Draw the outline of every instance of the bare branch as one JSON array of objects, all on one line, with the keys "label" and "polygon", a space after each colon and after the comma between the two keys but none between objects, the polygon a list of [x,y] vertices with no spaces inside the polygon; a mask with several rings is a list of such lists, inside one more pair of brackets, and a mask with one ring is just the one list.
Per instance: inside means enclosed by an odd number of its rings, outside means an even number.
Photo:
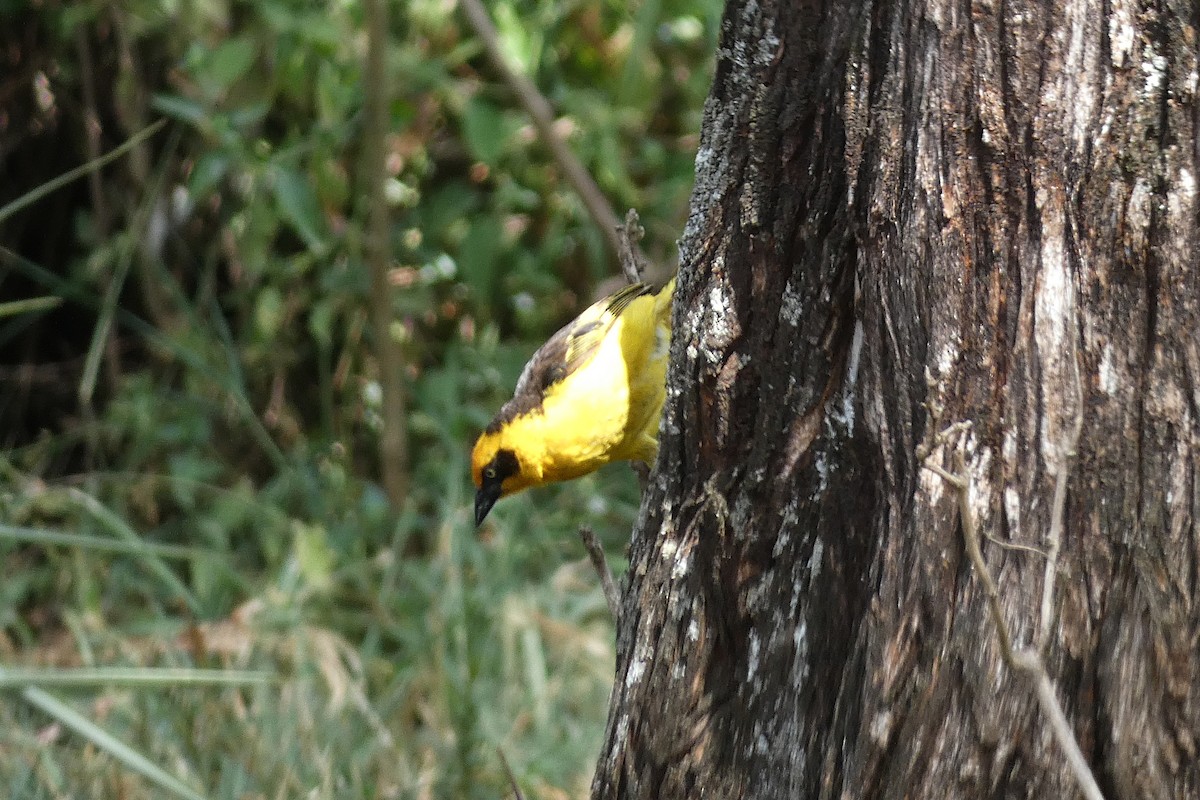
[{"label": "bare branch", "polygon": [[1018,671],[1025,673],[1033,680],[1041,709],[1047,716],[1056,739],[1063,750],[1071,770],[1085,796],[1090,800],[1105,800],[1103,795],[1085,758],[1059,702],[1052,683],[1039,654],[1031,650],[1024,650],[1014,655],[1012,666]]},{"label": "bare branch", "polygon": [[580,527],[579,534],[588,552],[591,561],[599,577],[606,601],[614,622],[619,619],[620,599],[613,576],[608,566],[604,552],[597,538],[589,527]]},{"label": "bare branch", "polygon": [[646,264],[638,245],[645,232],[640,223],[640,218],[637,211],[631,208],[627,211],[624,225],[618,226],[617,230],[620,243],[618,254],[622,270],[628,282],[632,284],[640,282],[644,273]]},{"label": "bare branch", "polygon": [[502,749],[497,746],[497,754],[500,760],[514,794],[515,800],[524,800],[524,797],[520,789],[510,765]]},{"label": "bare branch", "polygon": [[1049,552],[1037,546],[1012,540],[1008,540],[1002,539],[988,532],[984,532],[984,538],[1001,548],[1006,550],[1027,552],[1043,558],[1049,558]]},{"label": "bare branch", "polygon": [[1068,466],[1075,455],[1083,423],[1082,405],[1083,399],[1078,363],[1075,359],[1074,386],[1076,395],[1074,424],[1065,441],[1059,443],[1059,451],[1055,459],[1057,472],[1051,515],[1051,523],[1047,538],[1047,559],[1044,572],[1039,634],[1036,648],[1039,653],[1044,654],[1049,642],[1054,606],[1054,592],[1057,582],[1058,560],[1061,547],[1067,483],[1070,472]]},{"label": "bare branch", "polygon": [[497,32],[481,0],[461,0],[461,6],[470,24],[482,42],[490,60],[531,118],[541,138],[550,150],[553,157],[584,204],[593,221],[600,229],[613,254],[621,258],[622,240],[618,232],[620,222],[592,177],[554,129],[555,114],[549,103],[527,76],[510,66],[501,48]]},{"label": "bare branch", "polygon": [[957,481],[952,482],[957,488],[961,524],[968,555],[978,575],[983,583],[990,613],[995,624],[1005,660],[1010,666],[1014,666],[1014,651],[1011,633],[1004,618],[998,590],[994,580],[982,557],[979,534],[970,504],[970,477],[966,467],[964,454],[961,445],[955,449],[954,456]]},{"label": "bare branch", "polygon": [[[956,489],[965,544],[968,556],[983,585],[991,617],[996,628],[1003,658],[1009,668],[1032,679],[1040,708],[1049,720],[1052,732],[1066,756],[1068,765],[1080,788],[1088,800],[1104,800],[1103,795],[1073,733],[1059,702],[1039,651],[1032,649],[1015,650],[1011,632],[1004,617],[996,584],[982,557],[979,532],[970,505],[970,475],[966,465],[962,434],[966,427],[952,426],[934,437],[933,447],[924,449],[923,466],[941,477]],[[1049,544],[1045,580],[1052,584],[1056,575],[1058,549],[1060,544],[1067,469],[1064,463],[1059,466]],[[932,451],[952,434],[957,441],[953,456],[956,473],[952,474],[932,460]],[[1042,636],[1044,642],[1052,614],[1053,590],[1043,587],[1042,610]],[[1078,420],[1073,434],[1076,441],[1081,425]],[[1074,453],[1073,440],[1063,453]]]}]

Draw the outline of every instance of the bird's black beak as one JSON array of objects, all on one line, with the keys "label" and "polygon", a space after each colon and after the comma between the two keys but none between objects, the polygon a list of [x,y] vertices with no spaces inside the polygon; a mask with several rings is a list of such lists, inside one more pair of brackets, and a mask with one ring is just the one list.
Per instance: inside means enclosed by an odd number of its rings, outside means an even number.
[{"label": "bird's black beak", "polygon": [[475,520],[477,528],[481,524],[501,494],[501,487],[499,482],[489,484],[487,481],[483,486],[477,490],[475,497]]}]

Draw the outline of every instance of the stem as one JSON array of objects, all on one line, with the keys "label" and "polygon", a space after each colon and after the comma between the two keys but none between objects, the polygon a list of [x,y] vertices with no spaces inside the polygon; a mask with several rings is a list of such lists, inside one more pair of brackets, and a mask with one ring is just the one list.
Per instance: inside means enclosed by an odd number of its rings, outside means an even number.
[{"label": "stem", "polygon": [[367,220],[365,240],[365,260],[371,276],[372,289],[370,306],[382,397],[382,430],[380,440],[380,462],[385,492],[394,510],[399,511],[404,506],[409,484],[406,400],[402,381],[405,370],[404,356],[390,333],[393,313],[392,288],[388,279],[390,264],[390,214],[385,192],[389,94],[385,72],[387,24],[386,0],[367,0],[365,8],[368,41],[364,83],[365,95],[365,118],[361,167],[361,176],[367,188]]}]

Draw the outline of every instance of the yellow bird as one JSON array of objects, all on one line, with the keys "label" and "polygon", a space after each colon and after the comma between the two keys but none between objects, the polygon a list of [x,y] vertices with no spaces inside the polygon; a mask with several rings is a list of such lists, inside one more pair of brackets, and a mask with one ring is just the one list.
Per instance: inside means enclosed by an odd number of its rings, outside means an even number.
[{"label": "yellow bird", "polygon": [[527,363],[519,379],[512,399],[507,402],[476,441],[472,454],[472,477],[476,487],[475,518],[478,526],[499,498],[532,487],[579,477],[613,461],[628,460],[652,464],[657,454],[657,436],[664,395],[671,325],[670,310],[675,283],[674,278],[657,295],[647,284],[632,284],[591,306],[539,348]]}]

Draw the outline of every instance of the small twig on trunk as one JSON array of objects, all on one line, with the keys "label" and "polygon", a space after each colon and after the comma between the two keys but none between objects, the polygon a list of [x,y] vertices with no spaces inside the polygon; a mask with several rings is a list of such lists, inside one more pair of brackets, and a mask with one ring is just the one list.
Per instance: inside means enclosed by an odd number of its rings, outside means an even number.
[{"label": "small twig on trunk", "polygon": [[970,481],[961,447],[954,451],[956,474],[950,473],[936,463],[926,461],[925,467],[936,473],[955,488],[959,504],[960,520],[968,556],[983,584],[990,613],[996,625],[1004,660],[1012,667],[1014,649],[1010,632],[1003,615],[998,589],[982,557],[979,534],[970,505]]},{"label": "small twig on trunk", "polygon": [[1070,471],[1068,466],[1075,455],[1083,424],[1082,406],[1083,398],[1078,362],[1076,359],[1074,376],[1075,400],[1075,414],[1072,429],[1065,434],[1065,441],[1060,442],[1051,467],[1057,471],[1051,515],[1051,523],[1047,538],[1047,559],[1045,568],[1039,632],[1036,647],[1038,654],[1044,654],[1048,646],[1053,619],[1054,595],[1057,579],[1059,554],[1061,546],[1067,483]]},{"label": "small twig on trunk", "polygon": [[624,225],[618,226],[617,230],[620,243],[618,250],[618,255],[623,273],[630,284],[641,282],[645,269],[645,260],[637,243],[643,238],[645,232],[640,223],[640,218],[637,211],[631,208],[627,211]]},{"label": "small twig on trunk", "polygon": [[1056,739],[1062,747],[1072,773],[1085,796],[1090,800],[1104,800],[1104,797],[1086,760],[1058,700],[1055,690],[1040,655],[1033,650],[1027,649],[1013,654],[1013,665],[1015,669],[1026,674],[1033,680],[1040,706],[1047,716]]},{"label": "small twig on trunk", "polygon": [[507,777],[513,791],[515,800],[524,800],[524,797],[520,789],[510,765],[506,757],[501,748],[497,747],[497,753]]},{"label": "small twig on trunk", "polygon": [[[980,536],[970,504],[970,476],[965,460],[962,435],[966,429],[960,424],[938,434],[930,448],[920,450],[923,466],[941,477],[956,490],[966,550],[975,571],[983,584],[991,618],[996,628],[1003,659],[1010,668],[1032,680],[1040,707],[1049,720],[1052,732],[1064,752],[1070,769],[1087,800],[1105,800],[1062,709],[1038,649],[1028,648],[1015,650],[1011,632],[1003,615],[998,588],[981,554]],[[1046,580],[1053,582],[1056,574],[1058,547],[1060,541],[1067,469],[1065,457],[1060,463],[1051,528]],[[950,433],[957,440],[953,456],[956,473],[950,473],[931,459],[938,446],[946,444]],[[1042,638],[1046,636],[1054,593],[1043,591],[1042,606]],[[1074,443],[1062,450],[1064,454],[1074,452]],[[1079,429],[1078,424],[1074,435],[1077,440]]]},{"label": "small twig on trunk", "polygon": [[597,538],[589,527],[580,527],[579,534],[588,552],[591,561],[599,577],[605,598],[614,622],[619,619],[620,597],[613,576],[608,566],[604,552]]},{"label": "small twig on trunk", "polygon": [[1001,548],[1005,550],[1027,552],[1043,558],[1048,558],[1050,554],[1045,550],[1036,546],[1016,541],[1002,539],[988,532],[984,532],[984,538]]}]

